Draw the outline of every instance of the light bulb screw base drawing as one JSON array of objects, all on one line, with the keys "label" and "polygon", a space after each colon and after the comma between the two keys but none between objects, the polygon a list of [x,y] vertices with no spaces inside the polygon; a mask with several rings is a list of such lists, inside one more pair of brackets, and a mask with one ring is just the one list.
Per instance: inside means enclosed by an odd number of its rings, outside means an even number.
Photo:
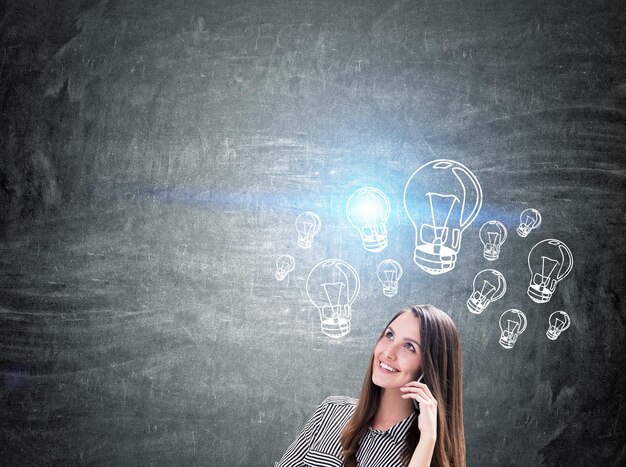
[{"label": "light bulb screw base drawing", "polygon": [[469,311],[475,314],[480,314],[483,312],[486,307],[486,305],[482,304],[470,297],[467,301],[466,303]]},{"label": "light bulb screw base drawing", "polygon": [[395,288],[393,285],[388,285],[390,286],[384,286],[383,289],[383,294],[388,297],[392,297],[396,295],[398,291],[397,285]]},{"label": "light bulb screw base drawing", "polygon": [[509,336],[503,333],[501,336],[499,343],[506,349],[512,349],[517,339],[517,335],[513,334],[512,336]]},{"label": "light bulb screw base drawing", "polygon": [[561,333],[561,331],[555,328],[553,330],[552,326],[546,333],[546,335],[549,339],[554,340],[555,340],[558,338]]},{"label": "light bulb screw base drawing", "polygon": [[284,272],[280,271],[276,271],[274,275],[275,278],[279,281],[283,281],[286,277],[287,274]]},{"label": "light bulb screw base drawing", "polygon": [[363,239],[363,246],[366,251],[376,253],[381,251],[385,249],[388,245],[388,240],[385,231],[385,235],[376,235],[368,237]]},{"label": "light bulb screw base drawing", "polygon": [[422,270],[432,275],[437,275],[445,273],[451,270],[455,267],[457,255],[452,249],[442,246],[420,245],[414,252],[414,263]]},{"label": "light bulb screw base drawing", "polygon": [[549,302],[552,296],[553,292],[547,288],[542,286],[539,286],[535,284],[531,284],[528,288],[527,292],[529,297],[536,303],[545,303]]},{"label": "light bulb screw base drawing", "polygon": [[495,249],[491,250],[487,248],[484,252],[484,258],[488,260],[489,261],[494,261],[498,259],[499,257],[500,251]]},{"label": "light bulb screw base drawing", "polygon": [[311,248],[312,244],[312,239],[310,239],[306,237],[300,237],[297,242],[298,246],[304,249],[308,249]]},{"label": "light bulb screw base drawing", "polygon": [[525,238],[529,233],[531,229],[529,229],[526,227],[521,225],[517,228],[517,232],[520,237]]},{"label": "light bulb screw base drawing", "polygon": [[329,337],[338,339],[346,335],[350,332],[350,319],[342,317],[332,317],[330,318],[322,318],[321,323],[321,327],[322,333]]}]

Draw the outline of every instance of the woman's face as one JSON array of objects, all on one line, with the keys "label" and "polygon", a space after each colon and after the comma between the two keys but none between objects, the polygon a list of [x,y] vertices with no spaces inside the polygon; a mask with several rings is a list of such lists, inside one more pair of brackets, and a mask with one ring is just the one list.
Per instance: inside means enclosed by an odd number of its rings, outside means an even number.
[{"label": "woman's face", "polygon": [[392,389],[400,388],[409,382],[417,379],[421,372],[420,337],[420,330],[419,321],[412,313],[406,312],[399,315],[385,330],[382,337],[375,346],[372,378],[372,382],[381,388]]}]

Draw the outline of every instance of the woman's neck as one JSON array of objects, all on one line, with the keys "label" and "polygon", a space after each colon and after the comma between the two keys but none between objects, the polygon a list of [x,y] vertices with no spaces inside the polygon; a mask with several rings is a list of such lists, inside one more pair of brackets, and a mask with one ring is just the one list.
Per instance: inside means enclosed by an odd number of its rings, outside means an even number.
[{"label": "woman's neck", "polygon": [[386,430],[408,417],[414,410],[411,400],[406,400],[401,398],[401,392],[397,389],[382,389],[379,406],[372,424],[372,429]]}]

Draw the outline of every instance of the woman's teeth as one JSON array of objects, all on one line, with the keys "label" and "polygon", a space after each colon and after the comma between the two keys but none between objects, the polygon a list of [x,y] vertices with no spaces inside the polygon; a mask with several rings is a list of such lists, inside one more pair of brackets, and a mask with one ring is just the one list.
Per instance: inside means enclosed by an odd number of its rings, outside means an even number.
[{"label": "woman's teeth", "polygon": [[398,372],[399,371],[386,364],[382,362],[380,362],[380,367],[388,371],[394,372]]}]

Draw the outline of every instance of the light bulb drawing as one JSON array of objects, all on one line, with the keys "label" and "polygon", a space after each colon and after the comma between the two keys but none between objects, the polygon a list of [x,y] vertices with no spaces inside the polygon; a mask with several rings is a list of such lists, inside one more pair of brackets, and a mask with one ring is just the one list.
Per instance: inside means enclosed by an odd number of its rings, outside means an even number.
[{"label": "light bulb drawing", "polygon": [[540,226],[542,219],[540,212],[535,209],[530,208],[523,211],[520,216],[520,223],[517,229],[517,232],[520,237],[526,237],[532,230],[537,228]]},{"label": "light bulb drawing", "polygon": [[507,287],[506,281],[503,275],[498,271],[494,269],[485,269],[477,274],[473,281],[473,291],[466,303],[469,311],[476,314],[480,314],[491,303],[503,297],[506,291]]},{"label": "light bulb drawing", "polygon": [[379,252],[386,248],[388,243],[388,239],[386,223],[390,213],[390,201],[386,194],[376,188],[368,187],[364,187],[359,189],[350,196],[347,202],[346,209],[346,214],[349,221],[360,233],[362,244],[366,251],[373,252]]},{"label": "light bulb drawing", "polygon": [[479,232],[479,236],[484,248],[483,254],[485,259],[489,261],[493,261],[499,258],[501,247],[507,239],[507,229],[501,222],[493,220],[483,224]]},{"label": "light bulb drawing", "polygon": [[499,321],[501,332],[501,336],[499,342],[505,349],[512,349],[517,340],[518,336],[524,332],[527,325],[527,319],[522,311],[515,309],[509,309],[502,314]]},{"label": "light bulb drawing", "polygon": [[537,303],[545,303],[550,300],[555,290],[558,283],[569,274],[573,266],[573,256],[571,250],[562,241],[554,239],[546,239],[536,244],[529,253],[528,258],[528,264],[531,275],[530,283],[527,292],[529,297]]},{"label": "light bulb drawing", "polygon": [[569,316],[566,312],[562,311],[555,311],[550,315],[549,320],[549,326],[548,330],[546,334],[548,338],[552,340],[556,340],[560,335],[564,331],[569,328],[571,322]]},{"label": "light bulb drawing", "polygon": [[319,231],[321,227],[321,221],[318,215],[311,211],[307,211],[300,214],[297,218],[295,223],[298,234],[298,245],[305,250],[311,248],[314,237]]},{"label": "light bulb drawing", "polygon": [[427,163],[418,168],[407,181],[404,191],[404,207],[415,229],[416,237],[414,255],[414,263],[427,273],[434,275],[449,272],[455,267],[457,256],[461,246],[462,233],[473,221],[479,213],[482,203],[482,190],[476,176],[463,165],[452,160],[438,159]]},{"label": "light bulb drawing", "polygon": [[377,268],[377,276],[383,287],[383,294],[388,297],[392,297],[396,295],[398,291],[398,283],[403,274],[403,270],[401,266],[397,261],[390,259],[386,259],[379,264]]},{"label": "light bulb drawing", "polygon": [[295,266],[295,261],[292,256],[287,254],[283,254],[278,257],[276,261],[276,270],[274,276],[279,281],[283,281],[289,273],[294,270]]},{"label": "light bulb drawing", "polygon": [[350,332],[351,322],[352,305],[356,298],[360,289],[360,279],[355,269],[344,261],[337,259],[327,259],[319,263],[312,269],[307,278],[306,285],[307,296],[319,312],[321,323],[321,329],[324,334],[332,338],[341,338]]}]

